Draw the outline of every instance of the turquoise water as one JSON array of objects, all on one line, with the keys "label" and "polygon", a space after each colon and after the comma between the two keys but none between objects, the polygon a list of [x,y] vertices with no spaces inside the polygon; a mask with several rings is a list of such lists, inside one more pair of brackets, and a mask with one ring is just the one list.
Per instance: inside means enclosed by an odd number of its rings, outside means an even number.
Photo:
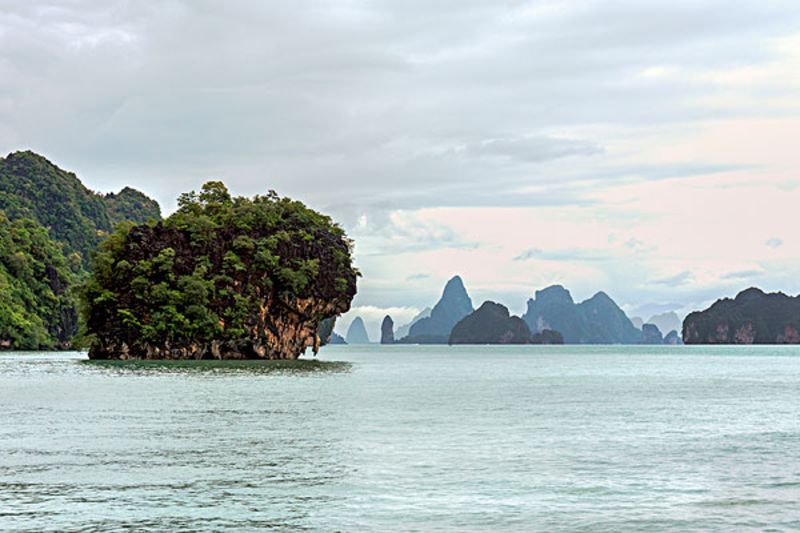
[{"label": "turquoise water", "polygon": [[0,530],[170,530],[437,531],[591,531],[784,530],[800,528],[800,349],[788,347],[370,347],[326,347],[321,359],[353,362],[351,366],[299,371],[238,368],[205,369],[100,367],[80,362],[81,353],[0,354]]}]

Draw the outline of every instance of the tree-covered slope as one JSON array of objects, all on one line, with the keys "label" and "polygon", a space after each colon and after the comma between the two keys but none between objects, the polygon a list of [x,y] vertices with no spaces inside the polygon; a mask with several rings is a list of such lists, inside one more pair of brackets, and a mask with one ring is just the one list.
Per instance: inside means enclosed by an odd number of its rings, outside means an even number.
[{"label": "tree-covered slope", "polygon": [[48,229],[52,238],[65,244],[65,253],[78,252],[84,266],[88,266],[91,254],[104,235],[111,231],[115,222],[126,219],[141,222],[149,218],[160,219],[160,212],[156,203],[137,191],[127,188],[118,194],[105,196],[93,192],[86,188],[74,174],[59,168],[42,156],[29,151],[11,153],[6,158],[0,158],[0,210],[4,210],[9,219],[30,218]]},{"label": "tree-covered slope", "polygon": [[351,244],[341,228],[326,217],[297,202],[272,193],[252,199],[231,197],[221,182],[206,183],[200,194],[191,193],[180,196],[178,211],[165,220],[138,225],[122,224],[102,243],[94,261],[92,275],[83,293],[87,335],[91,341],[90,358],[297,358],[309,344],[318,347],[320,322],[347,311],[356,290],[357,271],[352,267]]},{"label": "tree-covered slope", "polygon": [[161,218],[158,203],[133,189],[125,188],[119,194],[99,195],[84,187],[75,175],[60,169],[45,158],[32,152],[17,152],[0,159],[0,289],[0,349],[31,349],[66,348],[77,330],[75,288],[85,275],[91,255],[116,222],[127,219],[141,221]]},{"label": "tree-covered slope", "polygon": [[37,223],[28,219],[9,220],[0,210],[0,349],[50,349],[66,346],[75,331],[77,320],[75,305],[74,287],[81,267],[76,255],[69,260],[64,256],[61,245],[52,240],[46,230]]}]

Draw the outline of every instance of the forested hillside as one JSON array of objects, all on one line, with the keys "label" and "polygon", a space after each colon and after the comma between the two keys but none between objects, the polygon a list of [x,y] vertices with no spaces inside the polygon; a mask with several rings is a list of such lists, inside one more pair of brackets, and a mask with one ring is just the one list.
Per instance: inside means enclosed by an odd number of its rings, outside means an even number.
[{"label": "forested hillside", "polygon": [[158,204],[140,192],[126,187],[120,193],[101,195],[87,189],[73,173],[62,170],[40,155],[28,151],[13,153],[0,160],[0,349],[41,349],[66,348],[77,331],[76,287],[86,275],[92,254],[100,242],[112,231],[114,224],[124,220],[139,222],[161,219]]},{"label": "forested hillside", "polygon": [[60,169],[42,156],[29,151],[13,153],[0,160],[0,208],[10,220],[26,218],[36,221],[47,229],[53,239],[65,243],[65,253],[75,252],[79,253],[84,267],[88,267],[91,254],[101,239],[111,231],[114,223],[123,220],[143,222],[149,219],[160,219],[160,210],[156,202],[137,191],[126,187],[118,194],[100,195],[86,188],[74,174]]}]

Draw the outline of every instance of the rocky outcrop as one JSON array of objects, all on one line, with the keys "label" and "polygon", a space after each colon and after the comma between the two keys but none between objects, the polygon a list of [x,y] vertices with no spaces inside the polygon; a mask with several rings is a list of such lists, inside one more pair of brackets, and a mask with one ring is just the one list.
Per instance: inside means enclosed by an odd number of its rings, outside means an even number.
[{"label": "rocky outcrop", "polygon": [[394,323],[391,317],[388,315],[384,317],[381,326],[381,337],[380,344],[394,344]]},{"label": "rocky outcrop", "polygon": [[791,297],[779,292],[766,294],[758,288],[751,288],[739,293],[734,299],[726,298],[718,300],[707,310],[690,313],[683,322],[683,341],[687,344],[800,344],[800,297]]},{"label": "rocky outcrop", "polygon": [[441,298],[431,311],[431,316],[420,320],[410,327],[409,335],[402,341],[408,343],[428,344],[447,343],[453,328],[458,322],[473,311],[472,302],[465,288],[462,280],[459,276],[455,276],[447,282]]},{"label": "rocky outcrop", "polygon": [[531,337],[529,328],[521,318],[514,316],[510,316],[508,309],[504,306],[494,302],[486,301],[479,308],[459,321],[453,328],[449,338],[449,344],[525,344],[529,342]]},{"label": "rocky outcrop", "polygon": [[370,340],[364,323],[361,317],[357,316],[353,320],[348,328],[345,338],[347,344],[369,344]]},{"label": "rocky outcrop", "polygon": [[560,332],[548,329],[532,334],[531,344],[558,345],[564,344],[564,339]]},{"label": "rocky outcrop", "polygon": [[663,344],[663,337],[661,332],[655,324],[645,323],[642,327],[642,344]]},{"label": "rocky outcrop", "polygon": [[587,344],[635,344],[640,342],[641,333],[631,322],[625,314],[607,294],[599,292],[589,299],[576,305],[568,290],[558,284],[536,292],[534,298],[529,300],[527,311],[522,317],[534,333],[549,329],[556,330],[562,334],[566,344],[582,343]]}]

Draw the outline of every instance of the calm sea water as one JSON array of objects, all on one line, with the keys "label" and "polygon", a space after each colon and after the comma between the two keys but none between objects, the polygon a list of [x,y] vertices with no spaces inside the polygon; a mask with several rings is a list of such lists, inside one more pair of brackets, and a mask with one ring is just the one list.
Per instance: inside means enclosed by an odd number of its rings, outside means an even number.
[{"label": "calm sea water", "polygon": [[582,530],[591,531],[784,530],[800,528],[800,348],[764,347],[358,347],[326,347],[321,359],[351,361],[350,370],[270,373],[245,369],[192,370],[101,367],[81,363],[82,353],[0,354],[0,530],[168,530],[459,531]]}]

